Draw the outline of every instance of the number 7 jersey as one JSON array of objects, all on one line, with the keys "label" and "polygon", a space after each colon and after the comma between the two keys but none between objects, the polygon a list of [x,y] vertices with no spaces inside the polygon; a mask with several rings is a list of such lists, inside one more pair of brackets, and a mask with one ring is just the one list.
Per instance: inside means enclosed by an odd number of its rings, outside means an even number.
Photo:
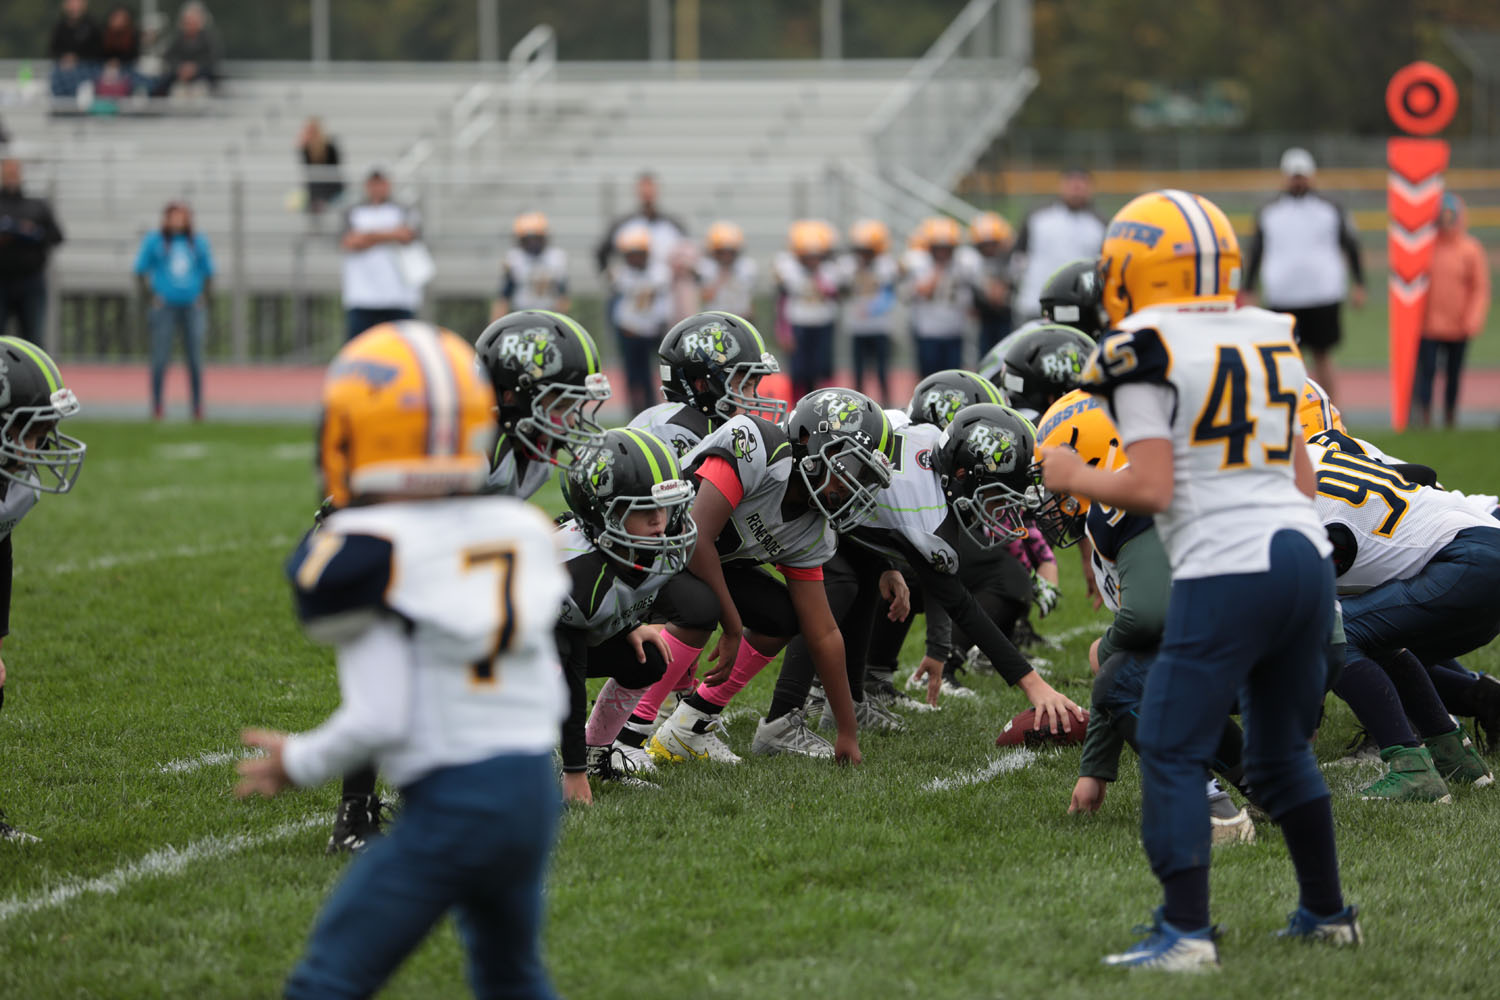
[{"label": "number 7 jersey", "polygon": [[[1103,339],[1085,367],[1082,388],[1108,399],[1112,416],[1127,443],[1167,435],[1173,446],[1174,488],[1170,506],[1154,518],[1177,579],[1268,571],[1271,536],[1284,528],[1301,532],[1326,556],[1331,550],[1311,501],[1296,488],[1293,448],[1302,446],[1297,408],[1306,370],[1292,336],[1293,317],[1256,308],[1237,309],[1226,303],[1198,302],[1187,306],[1159,305],[1132,314]],[[1169,418],[1168,434],[1158,434],[1132,406],[1118,407],[1117,391],[1130,384],[1163,387],[1157,398]]]}]

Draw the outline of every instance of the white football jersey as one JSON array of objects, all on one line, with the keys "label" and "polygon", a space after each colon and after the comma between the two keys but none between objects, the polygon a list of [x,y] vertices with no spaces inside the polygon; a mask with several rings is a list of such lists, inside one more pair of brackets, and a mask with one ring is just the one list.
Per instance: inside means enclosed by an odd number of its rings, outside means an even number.
[{"label": "white football jersey", "polygon": [[630,428],[647,431],[671,447],[679,461],[711,432],[713,427],[708,417],[699,410],[678,402],[667,402],[650,407],[635,416],[628,424]]},{"label": "white football jersey", "polygon": [[848,537],[890,558],[905,561],[905,552],[891,544],[894,536],[899,536],[940,573],[956,573],[960,555],[951,543],[938,535],[938,528],[948,516],[948,506],[935,465],[936,455],[941,445],[942,433],[932,424],[912,424],[904,411],[892,409],[885,411],[895,427],[895,458],[890,485],[880,492],[874,513]]},{"label": "white football jersey", "polygon": [[661,589],[672,579],[672,575],[627,572],[605,556],[589,541],[575,520],[558,529],[558,545],[571,581],[571,588],[564,601],[558,626],[582,631],[589,646],[596,646],[644,621]]},{"label": "white football jersey", "polygon": [[1352,536],[1355,549],[1351,563],[1337,579],[1340,593],[1357,593],[1393,580],[1410,578],[1420,572],[1440,549],[1450,543],[1459,532],[1471,527],[1500,531],[1500,522],[1474,509],[1464,496],[1404,481],[1396,471],[1369,457],[1312,445],[1308,446],[1317,476],[1316,512],[1326,526],[1342,525]]},{"label": "white football jersey", "polygon": [[839,285],[837,267],[831,259],[820,263],[814,272],[810,272],[795,255],[788,251],[781,251],[773,258],[773,269],[777,283],[785,297],[784,312],[787,323],[796,326],[815,327],[836,323],[840,306],[836,291]]},{"label": "white football jersey", "polygon": [[609,273],[613,292],[616,297],[612,319],[616,326],[631,336],[654,337],[662,333],[668,323],[671,307],[670,287],[671,273],[666,264],[653,262],[640,269],[630,267],[622,260],[611,264]]},{"label": "white football jersey", "polygon": [[[1364,455],[1386,465],[1408,464],[1403,460],[1383,451],[1371,442],[1337,431],[1326,431],[1309,438],[1309,444],[1322,446]],[[1494,518],[1500,511],[1500,496],[1485,494],[1468,494],[1455,490],[1448,490],[1451,494],[1462,499],[1470,509],[1484,516]],[[1437,487],[1443,488],[1440,482]]]},{"label": "white football jersey", "polygon": [[501,297],[508,300],[512,311],[532,309],[556,310],[566,293],[568,268],[567,253],[559,246],[549,245],[540,254],[531,255],[519,247],[512,247],[505,255]]},{"label": "white football jersey", "polygon": [[867,267],[862,266],[858,255],[849,252],[837,261],[840,285],[848,291],[842,307],[842,325],[845,333],[851,335],[888,334],[893,333],[896,319],[897,289],[900,277],[898,265],[889,254],[876,255]]},{"label": "white football jersey", "polygon": [[[0,517],[0,541],[9,536],[24,517],[36,504],[40,496],[39,490],[12,480],[2,480],[0,488]],[[36,476],[28,470],[25,474],[28,480],[36,482]]]},{"label": "white football jersey", "polygon": [[[1302,532],[1325,556],[1332,550],[1310,500],[1296,488],[1292,448],[1302,446],[1296,408],[1307,373],[1292,337],[1292,317],[1255,308],[1238,309],[1220,303],[1197,303],[1191,306],[1156,306],[1129,315],[1094,351],[1084,373],[1082,387],[1108,398],[1112,416],[1125,442],[1169,435],[1173,447],[1175,481],[1171,504],[1154,519],[1177,579],[1267,571],[1271,536],[1285,528]],[[1165,388],[1153,397],[1151,413],[1118,408],[1117,392],[1133,384]]]},{"label": "white football jersey", "polygon": [[548,481],[555,466],[520,449],[514,435],[502,434],[497,441],[491,460],[492,464],[482,492],[515,497],[522,500],[530,498]]},{"label": "white football jersey", "polygon": [[820,567],[835,553],[838,537],[825,516],[814,508],[787,519],[783,514],[782,505],[793,469],[792,448],[782,427],[756,417],[738,415],[716,429],[682,459],[682,468],[693,471],[710,455],[726,459],[734,468],[744,493],[715,544],[722,562],[745,561],[803,568]]},{"label": "white football jersey", "polygon": [[559,563],[552,525],[537,508],[506,497],[464,497],[345,508],[334,513],[303,540],[287,567],[305,630],[316,640],[341,645],[355,643],[378,621],[403,623],[388,653],[408,687],[409,730],[405,739],[378,754],[377,768],[397,785],[406,785],[436,768],[472,763],[505,752],[541,753],[555,747],[566,696],[552,632],[569,582]]},{"label": "white football jersey", "polygon": [[741,253],[734,260],[727,272],[712,255],[706,255],[697,262],[697,272],[704,298],[702,309],[728,312],[735,315],[748,318],[752,310],[758,270],[755,259]]}]

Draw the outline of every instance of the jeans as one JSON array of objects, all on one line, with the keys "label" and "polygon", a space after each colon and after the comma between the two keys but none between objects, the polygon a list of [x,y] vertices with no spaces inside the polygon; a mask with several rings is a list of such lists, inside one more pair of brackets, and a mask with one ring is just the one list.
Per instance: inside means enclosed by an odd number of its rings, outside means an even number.
[{"label": "jeans", "polygon": [[1450,424],[1455,417],[1459,388],[1468,344],[1468,340],[1446,341],[1424,338],[1420,341],[1413,395],[1413,400],[1425,421],[1429,414],[1439,354],[1445,354],[1444,410]]},{"label": "jeans", "polygon": [[162,407],[163,383],[166,369],[170,359],[174,337],[180,331],[183,335],[190,380],[191,401],[194,415],[200,415],[202,408],[201,390],[203,349],[206,324],[206,311],[200,301],[185,305],[163,303],[153,306],[149,312],[151,380],[153,412],[160,414]]},{"label": "jeans", "polygon": [[1308,741],[1318,724],[1327,673],[1327,643],[1333,620],[1334,580],[1331,560],[1319,557],[1313,543],[1298,532],[1285,529],[1272,536],[1268,571],[1173,581],[1162,648],[1145,681],[1137,728],[1142,778],[1142,840],[1153,870],[1159,879],[1209,865],[1211,832],[1204,785],[1230,709],[1238,695],[1245,732],[1244,778],[1272,819],[1329,794]]},{"label": "jeans", "polygon": [[914,337],[918,364],[919,377],[925,377],[939,371],[962,367],[963,343],[962,337],[919,337]]},{"label": "jeans", "polygon": [[346,312],[346,342],[352,340],[360,334],[373,327],[382,323],[409,320],[414,319],[414,314],[411,310],[402,308],[348,308]]},{"label": "jeans", "polygon": [[502,755],[472,764],[438,769],[403,789],[403,809],[388,833],[356,858],[318,916],[306,952],[287,980],[286,998],[363,998],[375,992],[450,909],[455,910],[460,938],[468,956],[468,979],[479,998],[554,998],[539,954],[543,882],[560,809],[558,784],[551,753]]},{"label": "jeans", "polygon": [[40,346],[43,338],[46,301],[46,284],[44,271],[38,271],[33,274],[13,277],[0,277],[0,335],[6,334],[11,316],[16,318],[19,335],[24,339]]}]

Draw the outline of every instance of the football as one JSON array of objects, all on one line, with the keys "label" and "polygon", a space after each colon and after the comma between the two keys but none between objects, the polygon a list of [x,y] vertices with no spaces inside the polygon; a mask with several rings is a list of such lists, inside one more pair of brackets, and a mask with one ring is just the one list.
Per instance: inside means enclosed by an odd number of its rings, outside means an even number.
[{"label": "football", "polygon": [[1036,728],[1036,709],[1029,708],[1010,719],[995,740],[997,746],[1024,746],[1032,748],[1081,744],[1085,738],[1086,724],[1072,720],[1071,731],[1054,733]]}]

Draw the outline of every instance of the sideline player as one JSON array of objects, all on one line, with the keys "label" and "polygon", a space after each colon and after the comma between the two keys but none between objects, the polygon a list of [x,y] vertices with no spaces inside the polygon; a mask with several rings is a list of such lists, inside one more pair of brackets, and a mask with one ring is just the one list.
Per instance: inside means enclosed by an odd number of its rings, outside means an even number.
[{"label": "sideline player", "polygon": [[1301,899],[1283,935],[1353,945],[1361,939],[1356,911],[1343,900],[1329,793],[1309,744],[1323,700],[1334,599],[1331,547],[1313,506],[1313,469],[1297,425],[1298,393],[1307,377],[1286,316],[1234,305],[1241,254],[1228,218],[1201,196],[1170,189],[1138,196],[1112,219],[1102,250],[1103,301],[1114,327],[1089,359],[1083,387],[1106,398],[1130,463],[1118,472],[1090,467],[1071,449],[1045,449],[1045,486],[1131,512],[1152,514],[1172,564],[1173,584],[1162,648],[1145,684],[1137,733],[1141,751],[1143,844],[1165,895],[1144,940],[1104,961],[1113,966],[1186,971],[1218,966],[1218,951],[1209,917],[1210,822],[1202,784],[1229,709],[1237,694],[1246,724],[1245,778],[1281,831],[1296,870]]},{"label": "sideline player", "polygon": [[553,996],[539,955],[543,879],[560,808],[552,754],[565,701],[552,631],[566,586],[549,522],[538,510],[514,498],[479,496],[495,431],[493,392],[467,343],[453,333],[414,321],[379,325],[348,343],[334,360],[325,381],[318,451],[324,490],[338,508],[304,539],[287,564],[300,617],[310,637],[336,646],[343,704],[321,727],[296,735],[249,729],[242,738],[267,754],[241,762],[237,795],[274,795],[288,786],[311,787],[374,761],[403,791],[403,810],[389,832],[356,859],[317,917],[306,951],[285,986],[287,998],[371,995],[450,909],[455,910],[473,989],[479,996]]}]

